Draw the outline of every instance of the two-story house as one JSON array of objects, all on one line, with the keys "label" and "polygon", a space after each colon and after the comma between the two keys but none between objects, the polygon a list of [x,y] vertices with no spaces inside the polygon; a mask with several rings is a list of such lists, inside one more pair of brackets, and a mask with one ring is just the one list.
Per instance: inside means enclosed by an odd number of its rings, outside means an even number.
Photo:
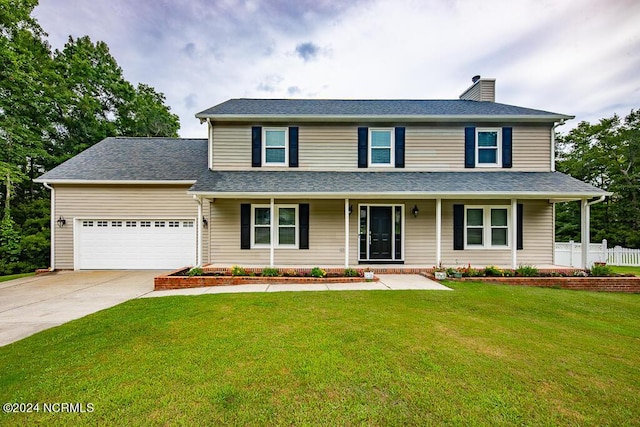
[{"label": "two-story house", "polygon": [[467,265],[516,267],[521,264],[547,266],[553,263],[555,201],[581,200],[584,240],[588,240],[589,206],[609,194],[554,170],[554,127],[574,117],[494,102],[495,79],[474,78],[473,84],[456,100],[372,100],[232,99],[195,115],[209,128],[207,140],[152,138],[108,138],[37,179],[52,190],[52,266],[57,269],[141,268],[169,268],[203,264],[257,266],[352,266],[378,264],[419,267]]}]

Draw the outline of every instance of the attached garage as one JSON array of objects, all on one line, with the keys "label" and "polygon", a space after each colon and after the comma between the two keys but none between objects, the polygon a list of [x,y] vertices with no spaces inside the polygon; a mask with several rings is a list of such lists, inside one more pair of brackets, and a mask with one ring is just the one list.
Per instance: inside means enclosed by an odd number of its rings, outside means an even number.
[{"label": "attached garage", "polygon": [[77,234],[75,238],[75,264],[77,269],[171,269],[193,265],[196,255],[196,242],[195,219],[77,219],[74,228]]},{"label": "attached garage", "polygon": [[[193,265],[210,260],[203,248],[208,248],[209,238],[206,228],[208,224],[203,220],[209,213],[209,204],[194,198],[188,191],[200,175],[207,170],[207,139],[151,138],[117,138],[105,139],[38,178],[51,191],[52,233],[51,267],[56,270],[123,269],[147,269],[170,270]],[[198,258],[204,251],[205,257]]]}]

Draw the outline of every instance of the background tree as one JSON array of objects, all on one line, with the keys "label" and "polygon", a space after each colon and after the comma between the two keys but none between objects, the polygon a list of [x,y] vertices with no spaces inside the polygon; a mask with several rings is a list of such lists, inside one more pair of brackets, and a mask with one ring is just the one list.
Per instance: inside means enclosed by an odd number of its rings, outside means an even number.
[{"label": "background tree", "polygon": [[[604,203],[591,206],[591,232],[593,241],[607,239],[610,245],[618,245],[635,248],[640,247],[640,110],[632,111],[622,120],[616,115],[610,118],[601,119],[597,124],[582,122],[565,136],[558,136],[557,169],[574,177],[615,194]],[[556,237],[557,241],[580,240],[580,206],[575,203],[558,204],[556,210]]]},{"label": "background tree", "polygon": [[70,38],[62,50],[52,51],[46,40],[46,34],[31,14],[38,0],[0,0],[0,118],[0,275],[49,266],[49,192],[41,186],[33,183],[33,179],[108,136],[159,136],[176,137],[180,122],[165,104],[165,96],[147,85],[141,83],[136,87],[124,79],[122,71],[104,42],[93,43],[88,37]]}]

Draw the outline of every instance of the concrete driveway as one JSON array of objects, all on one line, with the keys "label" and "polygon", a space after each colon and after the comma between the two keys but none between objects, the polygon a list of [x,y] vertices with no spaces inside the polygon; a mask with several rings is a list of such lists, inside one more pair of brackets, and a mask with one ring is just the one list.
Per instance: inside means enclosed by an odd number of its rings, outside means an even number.
[{"label": "concrete driveway", "polygon": [[0,283],[0,347],[14,342],[38,332],[113,306],[153,291],[153,278],[163,271],[147,271],[93,271],[59,272],[13,280]]}]

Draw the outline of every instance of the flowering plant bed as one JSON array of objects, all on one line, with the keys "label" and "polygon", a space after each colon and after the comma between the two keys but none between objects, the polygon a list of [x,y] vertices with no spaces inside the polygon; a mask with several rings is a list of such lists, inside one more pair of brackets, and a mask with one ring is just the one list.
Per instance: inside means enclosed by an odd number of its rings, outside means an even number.
[{"label": "flowering plant bed", "polygon": [[[302,284],[327,283],[357,283],[369,281],[364,278],[364,273],[351,269],[342,269],[342,274],[335,269],[327,271],[316,267],[307,271],[290,270],[284,271],[275,268],[255,269],[245,269],[236,265],[228,269],[200,269],[194,274],[189,275],[194,269],[183,268],[165,275],[154,277],[154,290],[183,289],[201,287],[252,284],[279,283],[298,283]],[[374,277],[372,281],[378,281],[378,277]]]},{"label": "flowering plant bed", "polygon": [[640,277],[615,276],[613,277],[598,277],[586,276],[564,277],[559,276],[551,277],[467,277],[450,279],[456,281],[474,281],[523,286],[546,287],[576,290],[615,292],[636,293],[640,293]]}]

